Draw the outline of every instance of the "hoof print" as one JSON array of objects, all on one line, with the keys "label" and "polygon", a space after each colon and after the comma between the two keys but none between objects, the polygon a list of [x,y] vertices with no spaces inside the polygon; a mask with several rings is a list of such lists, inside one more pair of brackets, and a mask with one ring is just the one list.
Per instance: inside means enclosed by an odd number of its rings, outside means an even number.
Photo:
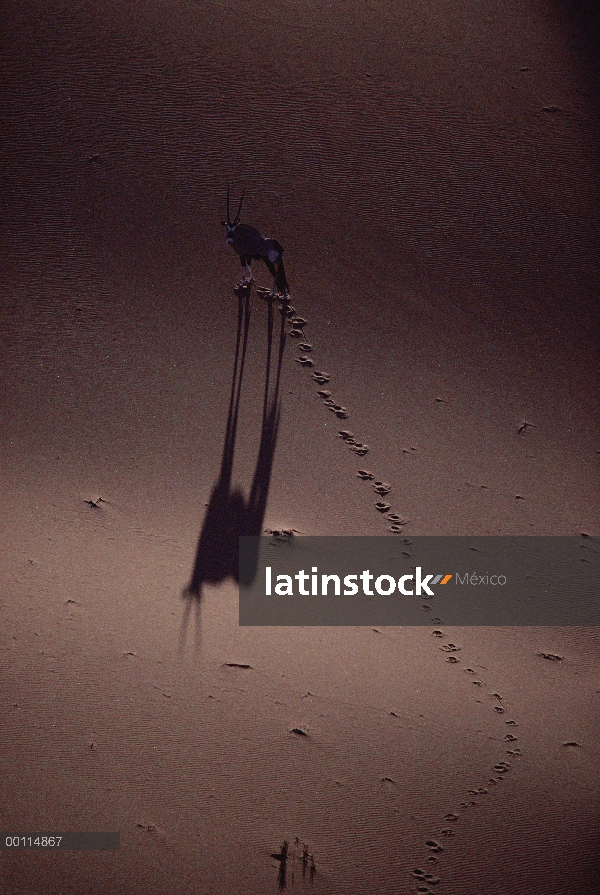
[{"label": "hoof print", "polygon": [[365,470],[359,470],[357,474],[357,477],[361,478],[363,480],[368,480],[366,481],[372,480],[375,478],[374,474],[369,471]]},{"label": "hoof print", "polygon": [[498,763],[498,764],[494,766],[494,770],[498,773],[505,773],[509,771],[511,767],[509,763],[503,761]]},{"label": "hoof print", "polygon": [[458,815],[452,812],[450,812],[445,816],[445,820],[449,822],[455,822],[459,819]]},{"label": "hoof print", "polygon": [[513,742],[517,741],[517,737],[511,734],[506,734],[503,739],[507,742]]},{"label": "hoof print", "polygon": [[327,399],[331,397],[331,392],[330,392],[326,390],[319,390],[317,393],[319,397],[324,398],[322,399]]},{"label": "hoof print", "polygon": [[284,529],[280,530],[273,530],[271,533],[272,537],[279,543],[284,542],[289,543],[293,539],[295,530],[291,529]]},{"label": "hoof print", "polygon": [[344,409],[339,409],[341,410],[334,410],[335,414],[338,419],[347,419],[350,417],[349,416],[348,412]]},{"label": "hoof print", "polygon": [[291,322],[295,327],[297,327],[301,328],[305,326],[307,322],[308,321],[304,318],[300,316],[293,316]]},{"label": "hoof print", "polygon": [[461,650],[461,648],[457,646],[452,643],[448,643],[440,647],[440,650],[447,652],[457,652]]},{"label": "hoof print", "polygon": [[329,374],[317,371],[315,371],[312,378],[320,384],[326,384],[330,378]]},{"label": "hoof print", "polygon": [[447,663],[455,664],[459,663],[459,659],[458,659],[454,656],[449,656],[446,660]]},{"label": "hoof print", "polygon": [[503,714],[505,713],[505,709],[503,707],[499,706],[495,706],[493,711],[499,714]]},{"label": "hoof print", "polygon": [[365,455],[369,452],[369,447],[363,444],[359,446],[358,445],[354,447],[354,451],[360,456],[364,456]]},{"label": "hoof print", "polygon": [[543,652],[539,652],[537,655],[550,661],[563,661],[564,657],[560,655],[552,653]]},{"label": "hoof print", "polygon": [[380,481],[374,481],[373,488],[376,493],[382,496],[387,495],[391,490],[391,485]]},{"label": "hoof print", "polygon": [[309,358],[304,356],[300,356],[300,357],[295,358],[296,362],[297,362],[304,366],[308,367],[312,367],[314,366],[314,362]]},{"label": "hoof print", "polygon": [[381,501],[377,501],[375,505],[376,509],[381,513],[385,513],[388,512],[390,508],[390,504]]},{"label": "hoof print", "polygon": [[340,438],[344,439],[342,440],[348,441],[354,437],[352,433],[350,431],[346,430],[339,430],[338,434]]},{"label": "hoof print", "polygon": [[442,631],[438,630],[434,630],[431,635],[439,638],[444,636]]},{"label": "hoof print", "polygon": [[433,840],[427,840],[425,844],[433,853],[439,853],[443,852],[443,847]]},{"label": "hoof print", "polygon": [[295,727],[291,729],[290,733],[292,733],[299,737],[303,737],[308,738],[309,734],[304,730],[303,729],[298,727]]},{"label": "hoof print", "polygon": [[296,328],[292,328],[289,333],[290,338],[302,338],[303,334],[301,330]]},{"label": "hoof print", "polygon": [[305,353],[309,353],[313,351],[313,346],[309,343],[303,342],[299,344],[299,349],[305,352]]},{"label": "hoof print", "polygon": [[389,527],[388,531],[395,534],[400,534],[404,531],[403,530],[400,526],[394,524]]}]

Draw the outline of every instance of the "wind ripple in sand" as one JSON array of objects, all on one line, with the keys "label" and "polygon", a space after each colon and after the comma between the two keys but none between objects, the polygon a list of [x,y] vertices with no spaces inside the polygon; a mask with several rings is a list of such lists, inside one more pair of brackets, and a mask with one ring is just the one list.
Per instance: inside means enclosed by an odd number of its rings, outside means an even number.
[{"label": "wind ripple in sand", "polygon": [[[19,129],[24,107],[28,109],[28,143],[6,153],[9,170],[37,169],[40,155],[54,160],[47,175],[73,161],[73,147],[80,147],[81,160],[71,179],[79,185],[91,163],[103,165],[105,179],[117,179],[124,170],[160,182],[166,171],[186,202],[192,177],[196,193],[206,192],[212,202],[221,183],[212,173],[222,167],[224,146],[235,146],[238,159],[248,159],[247,178],[266,183],[274,169],[297,184],[303,178],[319,179],[320,190],[365,227],[381,220],[389,233],[428,243],[441,265],[480,262],[478,276],[484,274],[493,231],[493,250],[499,263],[508,256],[519,263],[524,279],[536,280],[537,266],[529,256],[533,241],[521,239],[524,232],[536,232],[541,252],[583,249],[576,229],[545,210],[534,187],[542,171],[552,172],[560,198],[578,193],[578,164],[572,148],[592,140],[593,120],[579,101],[557,116],[555,107],[540,105],[526,115],[458,102],[455,93],[419,90],[393,77],[359,78],[355,69],[321,77],[292,75],[295,57],[273,58],[272,89],[265,90],[263,70],[254,64],[252,45],[238,47],[226,66],[208,41],[180,39],[164,59],[142,35],[116,20],[110,30],[99,28],[84,5],[54,9],[19,46],[5,72],[8,101],[4,120],[10,128]],[[30,68],[45,70],[40,54],[56,55],[52,92],[24,77]],[[227,26],[239,33],[238,17],[224,7],[205,30]],[[284,29],[307,34],[305,17],[288,11],[299,24]],[[248,129],[249,108],[262,126]],[[461,252],[465,238],[473,244],[471,254]],[[100,123],[91,131],[89,121]]]}]

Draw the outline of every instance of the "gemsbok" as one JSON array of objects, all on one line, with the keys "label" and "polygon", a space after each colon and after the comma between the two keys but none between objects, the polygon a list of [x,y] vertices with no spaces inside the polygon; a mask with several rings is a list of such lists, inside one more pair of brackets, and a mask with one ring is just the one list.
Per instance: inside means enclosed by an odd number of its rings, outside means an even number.
[{"label": "gemsbok", "polygon": [[227,237],[227,242],[236,252],[240,257],[242,268],[242,286],[249,285],[253,280],[251,265],[252,260],[263,260],[274,279],[271,297],[280,294],[287,298],[289,289],[284,269],[282,257],[284,249],[277,240],[263,237],[257,229],[249,225],[240,223],[240,218],[245,191],[243,191],[235,218],[231,222],[230,209],[230,193],[228,185],[227,194],[227,222],[221,222],[226,227]]}]

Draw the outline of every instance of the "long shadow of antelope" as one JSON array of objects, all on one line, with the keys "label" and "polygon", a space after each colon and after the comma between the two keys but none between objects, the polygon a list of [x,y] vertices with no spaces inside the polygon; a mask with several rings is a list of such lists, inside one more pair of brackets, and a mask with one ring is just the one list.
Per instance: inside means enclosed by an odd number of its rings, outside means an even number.
[{"label": "long shadow of antelope", "polygon": [[[217,584],[231,578],[239,584],[239,536],[258,536],[262,533],[277,439],[280,416],[280,384],[282,363],[285,345],[285,314],[281,314],[277,359],[273,385],[271,384],[273,359],[274,319],[273,301],[268,301],[268,311],[266,369],[260,442],[255,470],[247,499],[239,488],[232,488],[232,474],[238,423],[241,391],[245,364],[251,315],[250,304],[251,287],[235,290],[238,297],[238,321],[236,347],[227,423],[219,477],[213,488],[198,542],[193,570],[190,580],[182,595],[185,603],[179,638],[179,651],[183,651],[192,608],[195,607],[196,649],[200,645],[202,592],[204,583]],[[249,584],[254,572],[245,569],[244,583]]]}]

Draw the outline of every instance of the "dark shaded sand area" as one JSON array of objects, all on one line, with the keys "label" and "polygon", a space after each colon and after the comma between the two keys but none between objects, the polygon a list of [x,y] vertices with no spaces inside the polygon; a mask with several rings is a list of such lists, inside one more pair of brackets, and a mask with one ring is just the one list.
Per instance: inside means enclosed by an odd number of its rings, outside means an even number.
[{"label": "dark shaded sand area", "polygon": [[[246,8],[227,2],[39,2],[4,3],[2,19],[2,239],[0,344],[2,444],[0,830],[121,830],[120,852],[0,853],[2,895],[193,895],[256,895],[281,889],[319,893],[587,893],[598,890],[600,645],[597,629],[389,628],[238,628],[235,574],[236,526],[314,534],[474,534],[598,534],[598,111],[597,26],[592,5],[534,0],[340,4],[287,0]],[[247,301],[233,292],[241,268],[221,229],[228,181],[236,198],[245,186],[244,220],[283,243],[297,330],[254,289]],[[270,286],[267,270],[255,263],[257,282]],[[375,493],[373,481],[390,483],[389,493]]]}]

